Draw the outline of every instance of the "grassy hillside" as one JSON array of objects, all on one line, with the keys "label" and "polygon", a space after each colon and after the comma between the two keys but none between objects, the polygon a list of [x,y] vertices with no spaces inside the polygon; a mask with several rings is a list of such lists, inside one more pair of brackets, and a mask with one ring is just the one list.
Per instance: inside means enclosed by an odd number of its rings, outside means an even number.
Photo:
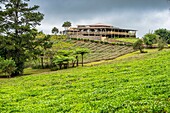
[{"label": "grassy hillside", "polygon": [[124,112],[128,113],[132,112],[149,113],[161,113],[170,112],[170,72],[169,74],[170,66],[170,50],[159,51],[159,52],[143,54],[138,55],[125,59],[115,61],[111,63],[91,67],[77,68],[59,71],[51,73],[46,73],[39,75],[26,76],[9,79],[0,79],[0,113],[17,112],[31,113],[62,112],[120,112],[120,113]]},{"label": "grassy hillside", "polygon": [[[86,63],[98,61],[105,60],[114,59],[120,56],[130,53],[134,51],[132,46],[124,44],[116,44],[117,42],[113,44],[114,43],[110,44],[107,42],[103,42],[101,43],[100,41],[92,40],[87,41],[81,39],[81,40],[74,39],[70,40],[71,39],[62,38],[57,36],[53,36],[51,40],[55,43],[53,45],[46,53],[53,51],[53,54],[57,54],[57,51],[60,50],[64,49],[65,50],[76,50],[78,48],[88,48],[90,51],[90,53],[84,55],[84,63]],[[27,68],[28,67],[32,66],[36,67],[40,67],[41,65],[41,57],[39,57],[37,61],[37,59],[33,61],[30,62],[30,61],[26,63]],[[47,54],[45,58],[44,56],[44,65],[50,64],[50,60],[49,56],[51,55]],[[79,55],[79,61],[82,61],[81,60],[81,55]],[[80,63],[82,62],[78,62]],[[59,39],[60,38],[62,39]]]},{"label": "grassy hillside", "polygon": [[125,54],[130,53],[134,51],[132,47],[133,46],[117,45],[105,44],[90,42],[91,41],[86,42],[82,41],[72,41],[72,42],[74,45],[74,47],[88,48],[91,52],[89,54],[85,55],[84,61],[85,63],[90,62],[98,61],[103,60],[113,59]]}]

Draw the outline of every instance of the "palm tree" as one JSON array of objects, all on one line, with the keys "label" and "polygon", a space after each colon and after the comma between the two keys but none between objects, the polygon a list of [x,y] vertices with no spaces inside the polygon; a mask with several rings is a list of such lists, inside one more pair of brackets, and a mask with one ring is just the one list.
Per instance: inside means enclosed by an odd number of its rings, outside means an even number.
[{"label": "palm tree", "polygon": [[55,64],[59,65],[60,69],[62,68],[62,65],[64,65],[64,68],[68,68],[69,64],[69,60],[70,62],[72,60],[72,56],[71,58],[70,55],[72,52],[73,51],[64,50],[60,50],[57,52],[57,56],[55,56],[54,61]]},{"label": "palm tree", "polygon": [[[82,58],[82,67],[83,65],[83,58],[85,54],[89,53],[89,49],[85,48],[80,48],[76,50],[76,54],[81,54]],[[78,60],[78,58],[76,58],[77,60]],[[78,61],[77,61],[77,62],[78,62]]]}]

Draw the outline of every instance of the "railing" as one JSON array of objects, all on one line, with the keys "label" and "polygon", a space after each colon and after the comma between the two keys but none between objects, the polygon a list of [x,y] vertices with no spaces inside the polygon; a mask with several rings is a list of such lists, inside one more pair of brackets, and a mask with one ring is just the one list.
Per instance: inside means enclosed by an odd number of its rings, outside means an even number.
[{"label": "railing", "polygon": [[92,35],[90,34],[95,35],[126,35],[135,36],[135,33],[119,32],[109,31],[105,31],[107,32],[73,32],[69,34],[74,35]]}]

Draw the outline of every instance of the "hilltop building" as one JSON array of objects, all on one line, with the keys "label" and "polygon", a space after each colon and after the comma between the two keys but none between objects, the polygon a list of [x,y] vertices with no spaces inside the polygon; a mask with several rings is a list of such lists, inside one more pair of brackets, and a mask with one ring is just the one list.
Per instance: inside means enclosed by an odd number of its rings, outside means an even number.
[{"label": "hilltop building", "polygon": [[67,30],[67,34],[68,33],[70,37],[75,37],[79,38],[86,37],[101,37],[116,38],[131,37],[136,37],[136,34],[137,30],[127,29],[118,28],[111,25],[99,24],[96,24],[92,25],[77,25],[77,27],[75,28],[71,28]]}]

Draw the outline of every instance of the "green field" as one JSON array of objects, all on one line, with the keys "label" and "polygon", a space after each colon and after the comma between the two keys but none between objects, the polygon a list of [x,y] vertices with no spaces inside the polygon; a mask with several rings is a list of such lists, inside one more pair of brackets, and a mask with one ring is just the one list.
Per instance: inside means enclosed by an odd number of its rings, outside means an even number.
[{"label": "green field", "polygon": [[106,113],[110,112],[131,113],[135,112],[140,113],[166,113],[170,112],[170,72],[169,74],[170,66],[170,50],[164,50],[145,54],[139,54],[100,65],[96,66],[88,67],[83,67],[74,68],[66,70],[62,70],[50,73],[36,74],[28,76],[24,76],[8,79],[0,79],[0,112],[3,113],[21,112],[26,113],[45,113],[68,112],[93,112]]}]

